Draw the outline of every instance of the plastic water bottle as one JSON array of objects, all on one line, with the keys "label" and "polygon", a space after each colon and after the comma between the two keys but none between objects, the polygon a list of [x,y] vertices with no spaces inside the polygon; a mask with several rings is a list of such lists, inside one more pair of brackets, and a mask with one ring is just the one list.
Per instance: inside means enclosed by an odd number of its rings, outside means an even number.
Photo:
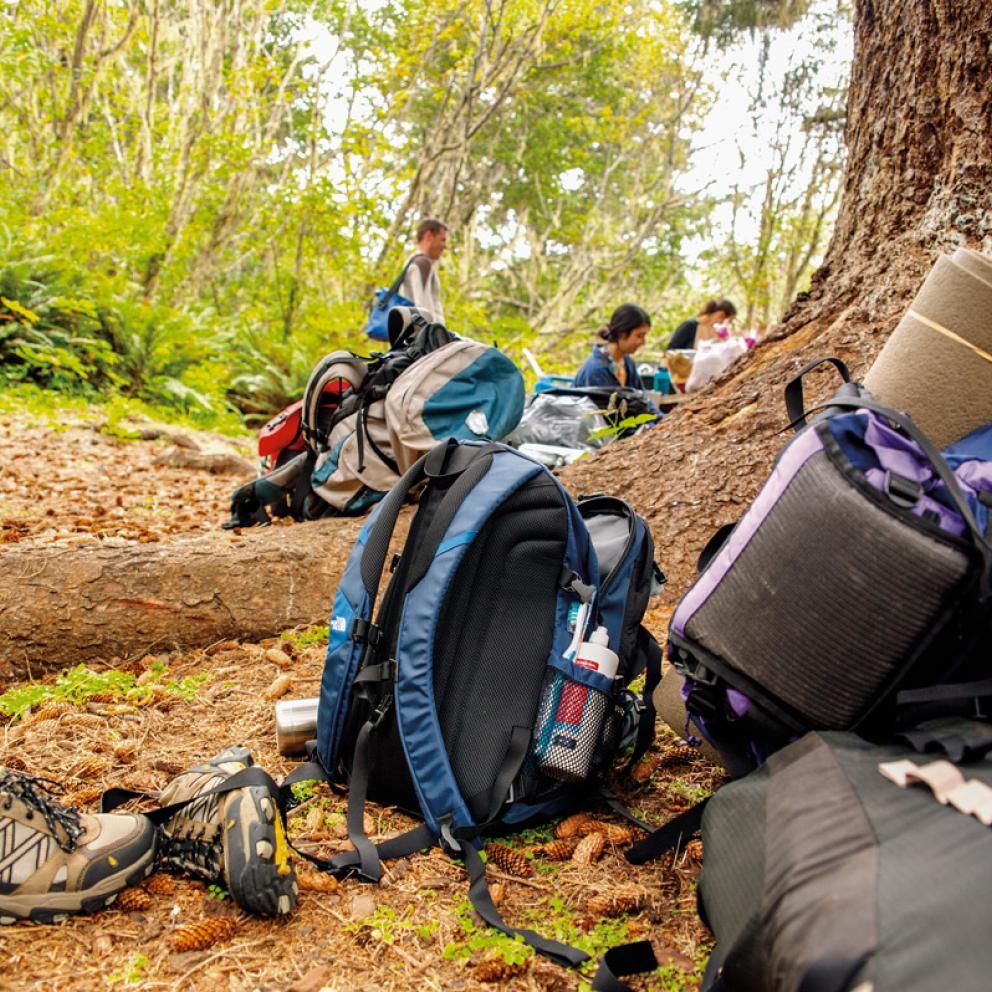
[{"label": "plastic water bottle", "polygon": [[[546,687],[540,710],[542,715],[536,733],[539,770],[548,776],[562,780],[582,780],[588,775],[596,748],[601,739],[604,722],[612,704],[611,696],[569,679],[556,669]],[[611,681],[616,675],[619,662],[617,654],[609,648],[609,637],[605,627],[600,626],[578,648],[573,664],[598,673]]]}]

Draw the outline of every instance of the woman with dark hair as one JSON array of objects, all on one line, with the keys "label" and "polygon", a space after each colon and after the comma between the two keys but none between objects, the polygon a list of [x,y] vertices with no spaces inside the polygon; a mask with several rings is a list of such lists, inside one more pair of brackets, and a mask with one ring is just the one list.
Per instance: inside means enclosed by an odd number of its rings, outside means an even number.
[{"label": "woman with dark hair", "polygon": [[718,300],[713,299],[707,302],[695,319],[686,320],[675,329],[667,345],[667,349],[694,349],[701,341],[716,338],[714,325],[726,323],[736,316],[736,308],[728,299]]},{"label": "woman with dark hair", "polygon": [[581,387],[600,386],[644,388],[631,355],[643,345],[650,326],[650,317],[644,309],[634,304],[623,304],[614,311],[608,324],[597,333],[604,343],[594,346],[591,353],[574,378],[574,385]]}]

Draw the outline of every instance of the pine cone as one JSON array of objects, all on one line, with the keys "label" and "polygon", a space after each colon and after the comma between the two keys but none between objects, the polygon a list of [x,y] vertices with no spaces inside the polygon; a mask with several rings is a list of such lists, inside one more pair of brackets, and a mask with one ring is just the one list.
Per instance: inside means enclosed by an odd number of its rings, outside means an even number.
[{"label": "pine cone", "polygon": [[175,890],[175,881],[168,875],[160,872],[150,876],[142,883],[145,890],[153,895],[167,897],[172,895]]},{"label": "pine cone", "polygon": [[230,939],[240,928],[239,922],[231,917],[217,917],[191,924],[178,930],[172,935],[171,944],[172,950],[178,953],[205,950],[216,944]]},{"label": "pine cone", "polygon": [[71,703],[64,701],[58,702],[49,702],[36,712],[33,712],[22,720],[21,725],[25,727],[45,721],[57,719],[67,714],[77,712],[76,707]]},{"label": "pine cone", "polygon": [[565,861],[571,858],[579,842],[578,837],[573,837],[564,840],[558,839],[550,841],[535,848],[536,853],[539,853],[549,860],[558,861]]},{"label": "pine cone", "polygon": [[119,745],[115,747],[113,752],[115,760],[123,764],[128,764],[133,763],[137,750],[135,743],[127,742]]},{"label": "pine cone", "polygon": [[587,813],[578,813],[570,816],[558,824],[555,829],[555,836],[559,839],[566,839],[582,835],[582,827],[591,819]]},{"label": "pine cone", "polygon": [[638,784],[643,784],[650,780],[658,763],[657,758],[652,755],[645,755],[641,760],[636,763],[629,773],[631,780]]},{"label": "pine cone", "polygon": [[116,909],[124,913],[145,911],[151,907],[153,901],[147,890],[140,888],[128,888],[120,892],[114,904]]},{"label": "pine cone", "polygon": [[84,757],[72,770],[73,776],[77,778],[94,778],[103,774],[109,768],[109,763],[104,759],[92,754]]},{"label": "pine cone", "polygon": [[281,674],[275,678],[269,686],[264,690],[263,695],[265,699],[271,701],[279,698],[287,693],[290,689],[292,685],[292,679],[289,675]]},{"label": "pine cone", "polygon": [[703,847],[702,840],[698,838],[694,838],[686,843],[684,849],[686,860],[698,863],[703,861]]},{"label": "pine cone", "polygon": [[528,860],[521,852],[503,844],[494,843],[486,846],[485,851],[489,861],[510,875],[525,878],[533,876],[533,869]]},{"label": "pine cone", "polygon": [[122,701],[122,696],[118,693],[110,691],[101,691],[86,696],[85,702],[104,703],[117,703]]},{"label": "pine cone", "polygon": [[175,776],[180,774],[187,768],[184,763],[168,759],[161,758],[157,759],[153,759],[150,764],[151,768],[171,776]]},{"label": "pine cone", "polygon": [[592,897],[587,901],[586,908],[589,913],[596,916],[615,917],[640,909],[645,903],[647,899],[647,894],[645,890],[637,888],[626,888],[598,894]]},{"label": "pine cone", "polygon": [[700,758],[700,752],[698,748],[686,743],[687,744],[677,744],[667,747],[657,760],[656,768],[664,768],[676,765],[693,763]]},{"label": "pine cone", "polygon": [[501,958],[492,958],[481,961],[475,968],[475,977],[480,981],[490,983],[499,982],[519,976],[526,972],[528,966],[527,962],[509,964]]},{"label": "pine cone", "polygon": [[584,834],[593,833],[601,833],[607,842],[614,845],[624,845],[630,843],[632,839],[632,832],[629,828],[616,824],[593,820],[589,820],[589,829],[583,831]]},{"label": "pine cone", "polygon": [[333,876],[317,871],[302,871],[297,873],[297,880],[299,889],[324,893],[331,893],[336,891],[338,887],[338,882]]},{"label": "pine cone", "polygon": [[95,714],[75,711],[77,712],[66,713],[63,725],[106,729],[106,718]]},{"label": "pine cone", "polygon": [[62,800],[65,805],[73,807],[79,807],[86,806],[100,798],[104,790],[98,787],[89,786],[80,788],[66,794]]},{"label": "pine cone", "polygon": [[578,844],[572,858],[573,862],[580,865],[590,865],[599,860],[603,853],[606,845],[605,837],[600,833],[588,833]]}]

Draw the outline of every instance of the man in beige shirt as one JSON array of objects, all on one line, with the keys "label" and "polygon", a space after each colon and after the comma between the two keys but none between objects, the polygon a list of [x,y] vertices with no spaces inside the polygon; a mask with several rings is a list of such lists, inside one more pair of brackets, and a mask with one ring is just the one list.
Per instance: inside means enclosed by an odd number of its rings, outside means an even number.
[{"label": "man in beige shirt", "polygon": [[447,245],[448,227],[438,219],[425,219],[418,226],[416,233],[418,250],[408,264],[404,280],[399,289],[399,295],[411,300],[416,307],[430,312],[436,322],[444,323],[444,315],[440,295],[440,283],[436,265]]}]

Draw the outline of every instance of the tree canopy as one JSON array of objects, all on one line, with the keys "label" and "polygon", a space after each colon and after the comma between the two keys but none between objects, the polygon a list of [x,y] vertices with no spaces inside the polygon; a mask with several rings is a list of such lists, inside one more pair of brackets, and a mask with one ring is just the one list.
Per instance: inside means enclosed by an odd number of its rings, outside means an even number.
[{"label": "tree canopy", "polygon": [[[673,0],[393,0],[367,8],[337,0],[66,0],[19,0],[0,7],[0,112],[4,258],[0,270],[0,373],[61,388],[114,390],[204,411],[232,401],[244,412],[266,414],[297,392],[314,357],[335,345],[362,345],[363,306],[375,286],[389,283],[411,247],[410,231],[424,215],[440,215],[451,225],[453,249],[444,266],[446,309],[455,330],[498,341],[513,354],[530,345],[552,365],[573,362],[578,343],[617,303],[634,299],[670,323],[686,304],[686,241],[705,232],[713,196],[692,186],[693,140],[716,93],[707,47],[730,31],[795,23],[809,3],[678,3]],[[783,296],[799,284],[818,245],[799,189],[785,208],[763,211],[763,223],[776,226],[775,260],[795,254]],[[716,279],[759,297],[761,233],[756,244],[732,244],[717,253]],[[836,147],[815,182],[836,189]],[[767,320],[775,306],[766,291],[759,315]]]}]

